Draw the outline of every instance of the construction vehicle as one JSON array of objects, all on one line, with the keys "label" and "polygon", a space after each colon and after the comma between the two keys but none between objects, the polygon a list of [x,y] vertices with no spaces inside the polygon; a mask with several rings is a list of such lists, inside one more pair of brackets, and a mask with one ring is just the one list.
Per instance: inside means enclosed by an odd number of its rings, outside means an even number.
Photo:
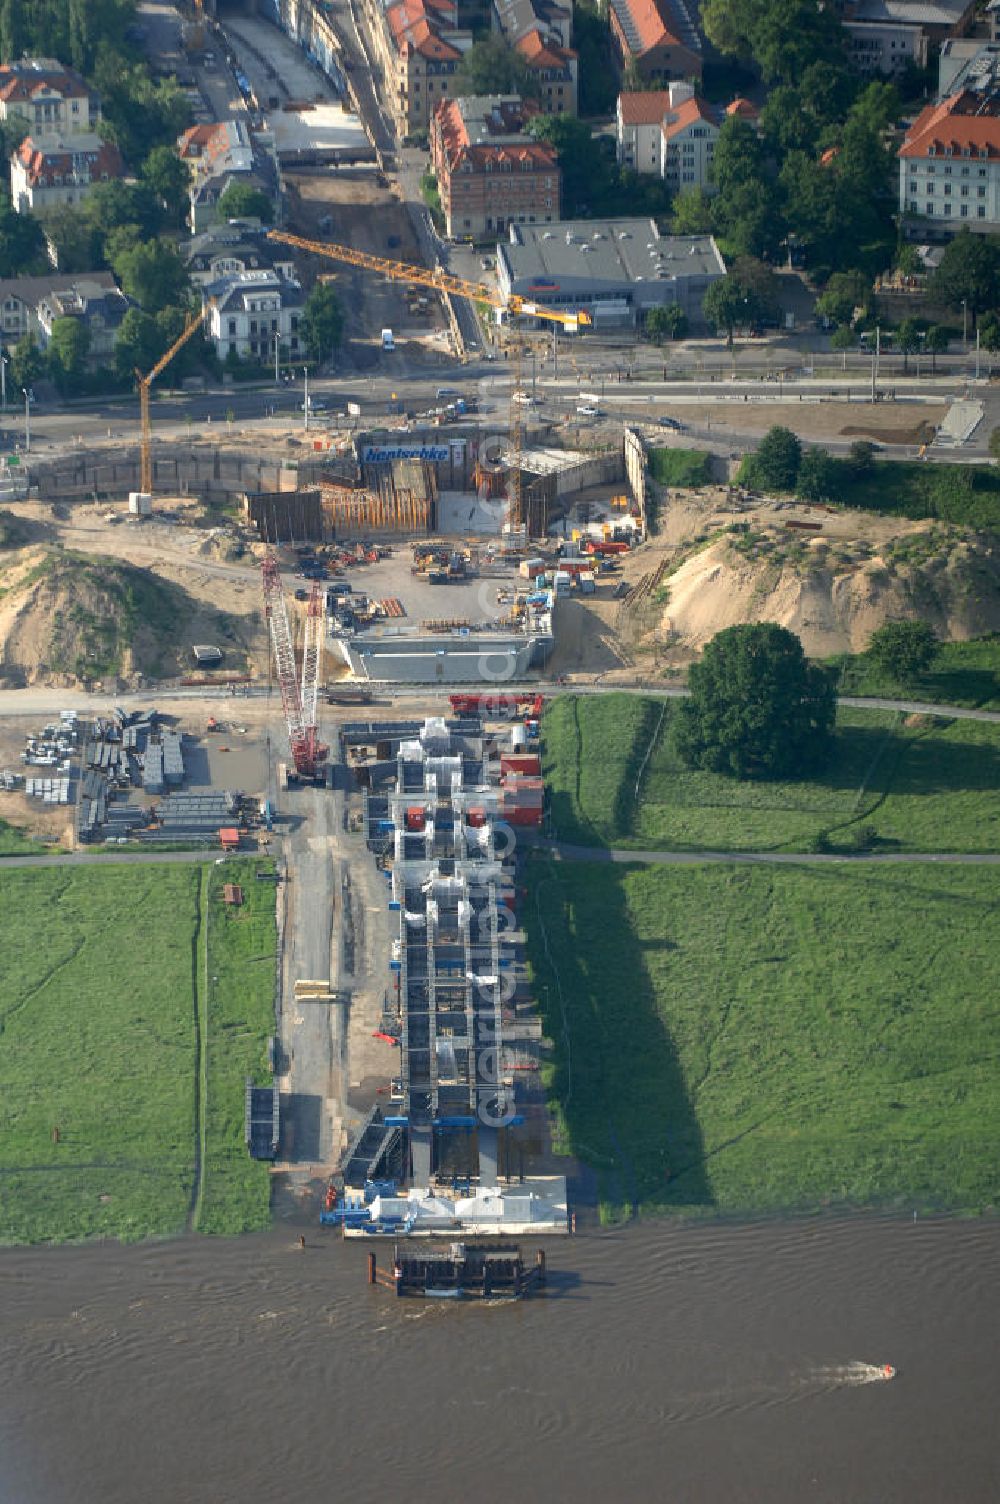
[{"label": "construction vehicle", "polygon": [[140,455],[140,494],[150,495],[152,491],[151,427],[150,410],[150,389],[154,380],[170,363],[179,351],[201,327],[206,311],[210,305],[206,304],[202,313],[190,316],[183,331],[149,372],[144,375],[136,370],[140,399],[141,434]]},{"label": "construction vehicle", "polygon": [[[390,280],[407,283],[485,304],[514,318],[521,316],[537,318],[563,328],[564,332],[571,333],[591,324],[591,316],[584,310],[571,311],[552,309],[513,293],[506,299],[493,287],[454,276],[438,267],[431,269],[375,256],[343,245],[313,241],[279,230],[270,230],[267,237],[309,252],[380,274]],[[513,340],[514,369],[513,395],[510,407],[511,460],[509,469],[507,533],[513,537],[524,525],[522,486],[523,416],[520,403],[514,399],[521,393],[521,340]]]},{"label": "construction vehicle", "polygon": [[482,716],[491,719],[539,720],[542,712],[544,697],[540,695],[509,693],[458,693],[448,696],[453,713],[462,717]]},{"label": "construction vehicle", "polygon": [[284,768],[283,788],[294,780],[325,782],[324,764],[329,749],[320,744],[318,736],[318,685],[325,617],[325,594],[318,583],[314,583],[306,608],[301,679],[296,670],[295,653],[276,551],[269,543],[262,561],[262,575],[265,619],[268,625],[291,753],[293,769],[279,764],[279,779]]}]

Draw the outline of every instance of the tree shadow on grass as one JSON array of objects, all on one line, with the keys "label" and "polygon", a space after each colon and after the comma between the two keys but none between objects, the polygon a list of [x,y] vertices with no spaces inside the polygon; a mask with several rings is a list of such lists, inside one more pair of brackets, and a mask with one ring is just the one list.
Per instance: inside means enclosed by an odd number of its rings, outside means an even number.
[{"label": "tree shadow on grass", "polygon": [[710,1207],[714,1200],[705,1172],[705,1147],[674,1044],[662,1018],[644,959],[644,946],[633,930],[623,885],[629,870],[588,863],[566,869],[534,856],[525,919],[537,993],[548,1036],[554,1041],[554,1078],[550,1095],[559,1105],[566,1123],[570,1152],[598,1171],[601,1198],[612,1217],[622,1208],[637,1209],[641,1204]]}]

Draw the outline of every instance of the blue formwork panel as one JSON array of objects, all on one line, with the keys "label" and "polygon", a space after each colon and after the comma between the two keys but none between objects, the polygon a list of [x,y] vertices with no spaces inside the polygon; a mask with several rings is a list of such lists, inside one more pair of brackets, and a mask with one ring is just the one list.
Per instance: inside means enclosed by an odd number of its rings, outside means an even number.
[{"label": "blue formwork panel", "polygon": [[468,1129],[476,1127],[476,1119],[470,1115],[443,1116],[435,1119],[432,1126],[435,1131],[455,1129]]},{"label": "blue formwork panel", "polygon": [[401,911],[401,902],[398,900],[390,899],[388,905],[389,911]]},{"label": "blue formwork panel", "polygon": [[390,960],[389,967],[391,972],[401,972],[401,962],[397,960]]}]

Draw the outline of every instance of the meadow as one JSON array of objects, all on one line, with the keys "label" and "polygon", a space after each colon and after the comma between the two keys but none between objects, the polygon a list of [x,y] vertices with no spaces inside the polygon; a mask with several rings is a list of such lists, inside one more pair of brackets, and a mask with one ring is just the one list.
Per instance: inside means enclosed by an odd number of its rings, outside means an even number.
[{"label": "meadow", "polygon": [[622,867],[552,860],[538,853],[529,860],[525,915],[534,984],[554,1051],[545,1071],[558,1146],[594,1168],[604,1221],[638,1210],[695,1214],[807,1210],[831,1205],[978,1211],[997,1206],[1000,1097],[995,1089],[1000,1013],[994,982],[1000,923],[989,873],[970,867],[905,865]]},{"label": "meadow", "polygon": [[670,729],[677,702],[623,694],[586,697],[561,696],[548,707],[543,722],[543,761],[553,831],[560,840],[579,845],[688,851],[796,851],[865,849],[906,852],[989,852],[1000,850],[1000,725],[840,707],[832,758],[825,772],[813,778],[783,782],[746,782],[683,767],[674,754]]},{"label": "meadow", "polygon": [[253,866],[238,864],[248,905],[234,918],[222,911],[221,884],[233,870],[193,863],[123,866],[110,860],[98,868],[0,869],[5,941],[0,962],[0,1242],[67,1241],[98,1236],[132,1240],[193,1230],[235,1232],[267,1224],[268,1171],[249,1162],[243,1142],[244,1074],[261,1072],[273,1019],[275,935],[273,885],[252,882]]}]

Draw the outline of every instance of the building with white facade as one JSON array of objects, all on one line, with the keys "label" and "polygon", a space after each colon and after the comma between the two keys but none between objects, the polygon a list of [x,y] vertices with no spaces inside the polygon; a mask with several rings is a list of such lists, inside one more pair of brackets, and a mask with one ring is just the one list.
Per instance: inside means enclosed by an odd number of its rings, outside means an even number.
[{"label": "building with white facade", "polygon": [[[720,127],[719,115],[713,107],[690,91],[687,97],[674,102],[676,86],[671,84],[672,104],[662,122],[660,175],[673,193],[694,188],[707,190],[711,187],[710,170]],[[690,88],[681,84],[681,89]]]},{"label": "building with white facade", "polygon": [[286,349],[293,360],[303,349],[300,323],[304,299],[300,285],[271,271],[260,270],[233,274],[201,287],[203,306],[206,310],[206,331],[222,361],[233,352],[241,358],[266,362],[274,358],[275,344]]},{"label": "building with white facade", "polygon": [[642,174],[659,174],[661,167],[662,122],[671,106],[671,95],[669,89],[624,92],[618,95],[616,110],[616,154],[619,165]]},{"label": "building with white facade", "polygon": [[25,137],[10,160],[10,186],[12,205],[18,213],[30,212],[43,214],[48,210],[64,205],[72,206],[80,204],[96,184],[120,178],[124,175],[124,165],[118,149],[95,134],[79,134],[65,139]]},{"label": "building with white facade", "polygon": [[91,354],[106,354],[113,345],[115,332],[129,304],[110,271],[93,271],[85,273],[52,273],[44,276],[11,278],[0,281],[0,341],[10,347],[27,335],[32,335],[40,345],[46,341],[55,317],[78,316],[88,323],[91,335]]},{"label": "building with white facade", "polygon": [[908,130],[899,154],[899,207],[907,222],[908,230],[915,238],[948,238],[962,228],[994,233],[1000,226],[1000,48],[988,42],[956,72],[950,61],[942,58],[942,77],[948,80],[945,93],[922,111]]}]

